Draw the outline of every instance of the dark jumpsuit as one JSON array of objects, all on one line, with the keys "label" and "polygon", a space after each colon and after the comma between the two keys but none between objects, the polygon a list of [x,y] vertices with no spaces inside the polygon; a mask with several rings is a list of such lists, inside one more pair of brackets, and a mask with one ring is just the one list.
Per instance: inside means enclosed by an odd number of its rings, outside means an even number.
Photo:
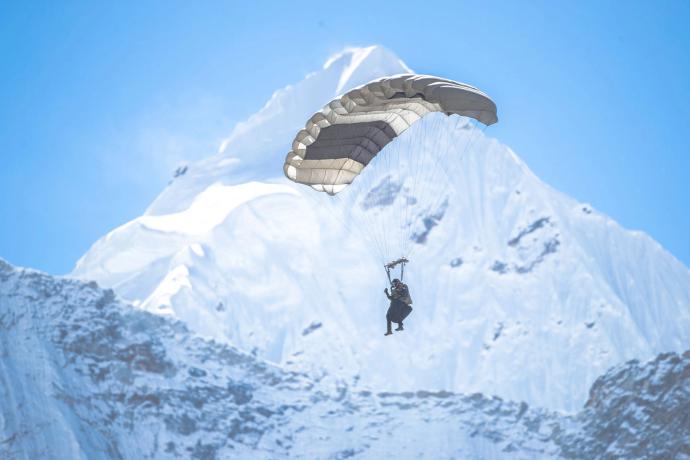
[{"label": "dark jumpsuit", "polygon": [[413,308],[407,304],[403,299],[410,301],[409,291],[406,285],[400,282],[397,287],[393,288],[391,294],[387,294],[387,296],[391,302],[386,314],[387,326],[387,332],[392,334],[392,323],[394,322],[398,324],[399,328],[402,328],[404,319],[409,315]]}]

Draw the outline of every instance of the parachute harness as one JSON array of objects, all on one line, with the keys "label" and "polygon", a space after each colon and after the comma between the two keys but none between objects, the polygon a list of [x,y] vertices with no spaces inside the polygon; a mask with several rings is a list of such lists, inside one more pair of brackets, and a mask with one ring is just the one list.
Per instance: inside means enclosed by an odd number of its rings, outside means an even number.
[{"label": "parachute harness", "polygon": [[408,259],[404,257],[398,259],[388,263],[384,265],[389,283],[392,284],[391,271],[398,265],[400,265],[400,281],[403,282],[404,274],[404,268],[406,263],[410,263]]}]

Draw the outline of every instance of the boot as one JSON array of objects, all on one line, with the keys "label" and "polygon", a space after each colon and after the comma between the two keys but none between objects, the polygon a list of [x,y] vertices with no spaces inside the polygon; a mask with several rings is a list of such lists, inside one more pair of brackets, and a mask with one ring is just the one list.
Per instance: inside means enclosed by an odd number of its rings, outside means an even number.
[{"label": "boot", "polygon": [[404,330],[403,325],[403,324],[401,321],[399,324],[398,322],[398,327],[394,330],[397,331],[402,331]]}]

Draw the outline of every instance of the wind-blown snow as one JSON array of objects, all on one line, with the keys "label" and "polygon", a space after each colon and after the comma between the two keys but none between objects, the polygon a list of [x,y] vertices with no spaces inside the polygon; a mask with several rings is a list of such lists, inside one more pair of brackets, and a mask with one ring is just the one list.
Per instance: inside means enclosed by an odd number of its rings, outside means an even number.
[{"label": "wind-blown snow", "polygon": [[[145,310],[183,320],[191,330],[296,371],[333,377],[363,391],[433,391],[481,392],[552,409],[574,411],[587,401],[587,388],[608,368],[633,358],[648,359],[664,351],[682,352],[690,341],[690,271],[644,233],[627,231],[603,214],[556,191],[539,180],[508,146],[461,126],[456,117],[424,119],[386,149],[398,149],[401,158],[418,153],[425,139],[440,139],[438,147],[446,152],[445,181],[434,181],[425,194],[431,201],[417,197],[410,175],[400,174],[386,199],[362,204],[361,200],[388,176],[386,169],[369,170],[372,188],[328,202],[308,188],[289,183],[282,177],[281,164],[296,131],[313,112],[343,90],[380,76],[409,70],[391,51],[377,47],[345,51],[297,84],[279,90],[257,114],[235,128],[218,155],[190,166],[186,173],[174,179],[142,216],[104,236],[79,262],[72,275],[84,279],[94,279]],[[410,227],[415,230],[414,255],[406,276],[416,304],[403,333],[384,338],[385,280],[378,255],[363,239],[369,228],[352,229],[340,219],[391,219],[398,199],[411,203]],[[470,150],[460,149],[474,135]]]}]

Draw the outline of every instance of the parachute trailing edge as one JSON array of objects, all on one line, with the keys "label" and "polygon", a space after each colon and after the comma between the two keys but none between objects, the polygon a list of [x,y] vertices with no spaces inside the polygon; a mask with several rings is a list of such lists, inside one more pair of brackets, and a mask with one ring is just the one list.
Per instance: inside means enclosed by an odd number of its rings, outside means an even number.
[{"label": "parachute trailing edge", "polygon": [[470,117],[486,125],[497,122],[496,105],[489,97],[478,89],[469,85],[429,75],[403,74],[378,79],[356,88],[330,102],[308,120],[304,128],[297,133],[284,164],[284,173],[290,180],[308,185],[317,190],[333,195],[341,191],[356,178],[375,156],[391,141],[424,116],[433,112],[439,112]]}]

